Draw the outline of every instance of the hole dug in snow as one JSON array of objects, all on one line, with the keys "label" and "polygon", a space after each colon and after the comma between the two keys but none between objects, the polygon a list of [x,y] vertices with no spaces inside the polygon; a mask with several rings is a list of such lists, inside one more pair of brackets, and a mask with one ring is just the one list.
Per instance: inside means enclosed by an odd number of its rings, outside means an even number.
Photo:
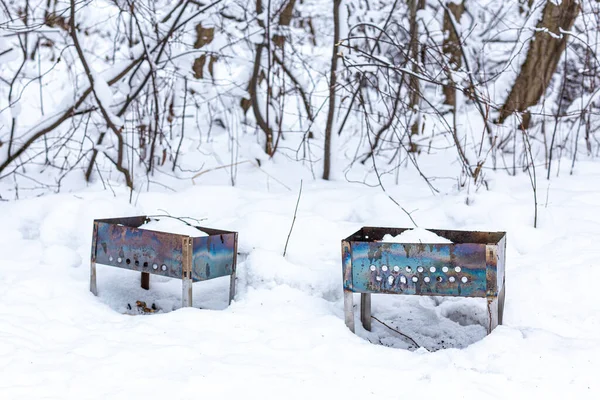
[{"label": "hole dug in snow", "polygon": [[450,348],[462,349],[486,337],[487,312],[485,299],[471,298],[427,297],[399,296],[391,301],[389,296],[372,294],[372,328],[371,332],[365,330],[360,323],[357,314],[356,329],[356,334],[375,344],[402,349],[414,350],[418,348],[415,343],[429,351],[434,351]]},{"label": "hole dug in snow", "polygon": [[[169,312],[181,308],[182,302],[182,280],[173,278],[150,274],[150,289],[146,290],[141,287],[140,272],[106,266],[97,264],[98,299],[116,312],[129,315],[149,315]],[[193,307],[202,309],[221,310],[228,308],[229,296],[229,287],[230,281],[229,276],[193,283]],[[163,268],[156,263],[156,269]]]}]

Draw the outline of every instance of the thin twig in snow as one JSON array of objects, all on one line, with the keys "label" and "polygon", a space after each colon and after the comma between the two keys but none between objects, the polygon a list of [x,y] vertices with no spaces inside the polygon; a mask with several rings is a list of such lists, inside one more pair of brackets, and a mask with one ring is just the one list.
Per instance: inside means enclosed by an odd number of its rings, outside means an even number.
[{"label": "thin twig in snow", "polygon": [[[183,223],[189,226],[199,230],[198,226],[193,225],[186,221],[186,219],[188,219],[197,222],[195,223],[200,223],[200,221],[203,221],[207,219],[207,218],[198,219],[190,217],[177,217],[166,214],[164,215],[149,215],[147,216],[148,220],[147,223],[151,219],[159,220],[159,218],[169,218],[178,220]],[[161,210],[159,211],[163,211],[165,210]]]},{"label": "thin twig in snow", "polygon": [[296,205],[292,222],[287,238],[283,253],[283,257],[287,256],[286,255],[288,245],[294,225],[296,218],[298,208],[301,196],[302,190],[302,181],[301,179],[299,192]]},{"label": "thin twig in snow", "polygon": [[418,348],[422,347],[424,347],[419,345],[416,341],[409,336],[390,326],[380,320],[374,316],[370,317],[375,320],[389,329],[395,332],[412,342],[412,344]]},{"label": "thin twig in snow", "polygon": [[181,136],[174,159],[172,171],[175,171],[182,143],[184,138],[185,128],[185,117],[187,97],[188,85],[187,77],[184,77],[184,96],[182,116]]}]

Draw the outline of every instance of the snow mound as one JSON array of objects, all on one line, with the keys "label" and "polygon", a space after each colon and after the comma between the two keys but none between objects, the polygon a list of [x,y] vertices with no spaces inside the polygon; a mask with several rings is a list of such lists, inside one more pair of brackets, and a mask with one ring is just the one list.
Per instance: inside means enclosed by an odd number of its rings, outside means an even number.
[{"label": "snow mound", "polygon": [[416,243],[439,244],[449,244],[453,243],[453,242],[430,231],[422,228],[417,228],[413,229],[407,230],[397,236],[393,236],[389,234],[387,234],[383,237],[382,242],[400,243]]},{"label": "snow mound", "polygon": [[201,230],[195,227],[188,225],[182,221],[178,219],[174,218],[164,218],[160,219],[153,219],[138,228],[143,229],[150,230],[196,237],[208,236],[208,234]]}]

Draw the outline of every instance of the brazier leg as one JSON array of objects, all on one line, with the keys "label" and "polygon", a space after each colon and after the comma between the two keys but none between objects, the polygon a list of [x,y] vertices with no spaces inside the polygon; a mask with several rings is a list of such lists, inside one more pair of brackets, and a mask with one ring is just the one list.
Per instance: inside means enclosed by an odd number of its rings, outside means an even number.
[{"label": "brazier leg", "polygon": [[487,299],[488,305],[487,304],[488,312],[488,319],[487,334],[490,334],[497,326],[499,321],[498,318],[499,314],[498,297],[497,297]]},{"label": "brazier leg", "polygon": [[90,265],[90,291],[96,296],[98,295],[97,284],[97,275],[96,264],[93,260]]},{"label": "brazier leg", "polygon": [[345,324],[354,334],[355,330],[354,316],[353,305],[353,292],[348,290],[344,290],[344,308]]},{"label": "brazier leg", "polygon": [[192,307],[192,279],[185,276],[182,280],[182,307]]},{"label": "brazier leg", "polygon": [[150,273],[146,272],[142,272],[141,275],[141,287],[146,290],[149,290],[150,286]]},{"label": "brazier leg", "polygon": [[371,331],[371,293],[361,293],[361,322],[363,326],[367,331]]},{"label": "brazier leg", "polygon": [[184,237],[182,244],[182,265],[183,269],[182,284],[182,307],[192,307],[192,286],[193,282],[192,277],[192,238],[188,237]]},{"label": "brazier leg", "polygon": [[487,328],[487,333],[490,334],[498,325],[502,325],[503,321],[503,316],[505,297],[505,285],[504,282],[502,288],[497,297],[493,298],[488,298],[488,312],[489,324]]},{"label": "brazier leg", "polygon": [[229,303],[230,305],[235,296],[236,290],[236,284],[235,279],[236,281],[236,275],[233,271],[230,277],[230,282],[229,299]]},{"label": "brazier leg", "polygon": [[501,325],[503,324],[503,315],[505,299],[505,284],[504,282],[501,290],[499,294],[498,303],[498,324]]}]

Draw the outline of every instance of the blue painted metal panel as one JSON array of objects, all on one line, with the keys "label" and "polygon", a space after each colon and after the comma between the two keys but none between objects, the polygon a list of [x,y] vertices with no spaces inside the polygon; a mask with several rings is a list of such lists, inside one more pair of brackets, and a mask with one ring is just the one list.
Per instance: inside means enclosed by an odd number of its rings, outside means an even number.
[{"label": "blue painted metal panel", "polygon": [[[218,231],[222,233],[210,232],[211,236],[193,238],[192,267],[192,279],[195,281],[202,281],[232,274],[235,270],[237,242],[237,233]],[[206,231],[208,230],[201,228]]]},{"label": "blue painted metal panel", "polygon": [[122,225],[115,221],[105,222],[98,219],[95,246],[92,258],[96,263],[138,271],[182,279],[182,243],[185,236],[136,228]]},{"label": "blue painted metal panel", "polygon": [[345,288],[362,293],[380,293],[426,295],[477,297],[486,297],[486,244],[406,244],[375,242],[351,242],[352,264],[352,286],[348,287],[345,282]]}]

